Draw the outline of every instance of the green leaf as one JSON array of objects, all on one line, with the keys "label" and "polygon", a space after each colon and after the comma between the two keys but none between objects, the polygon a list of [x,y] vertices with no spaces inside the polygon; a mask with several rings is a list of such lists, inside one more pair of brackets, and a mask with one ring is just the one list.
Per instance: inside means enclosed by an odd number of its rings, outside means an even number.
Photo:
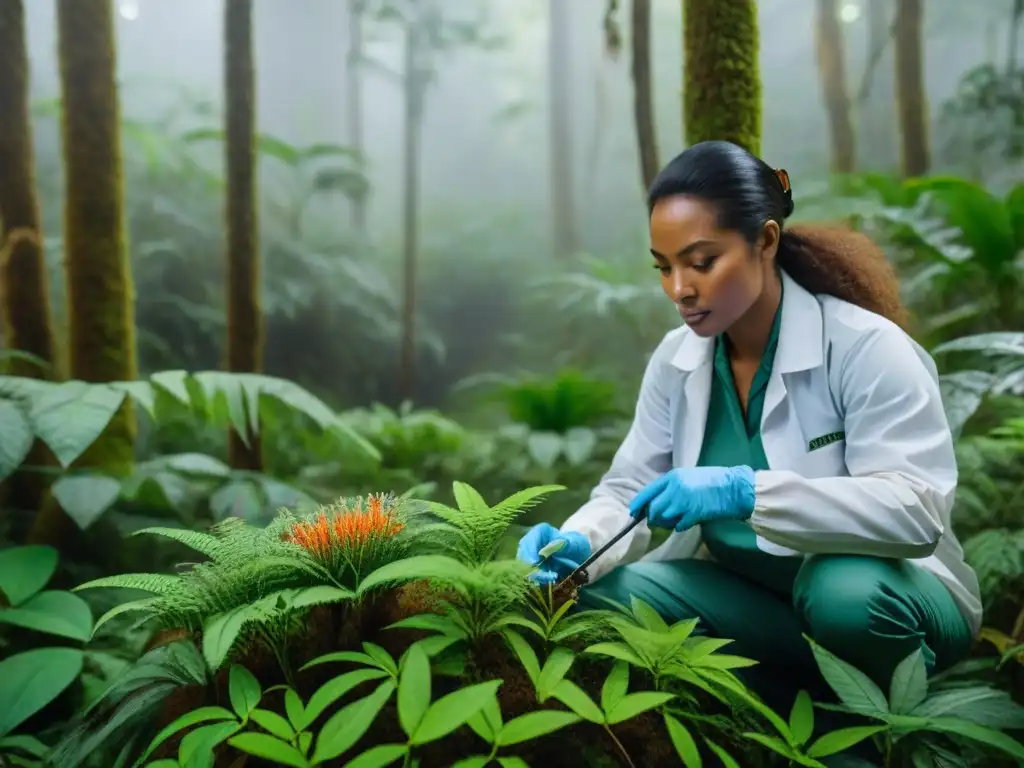
[{"label": "green leaf", "polygon": [[262,689],[256,678],[245,668],[236,664],[229,669],[229,697],[232,708],[239,717],[244,720],[257,706],[262,696]]},{"label": "green leaf", "polygon": [[332,760],[355,745],[368,730],[383,707],[396,689],[394,681],[388,680],[380,685],[373,693],[346,706],[330,717],[321,729],[317,740],[312,762],[320,763]]},{"label": "green leaf", "polygon": [[710,740],[705,738],[705,743],[720,760],[723,768],[741,768],[734,758],[718,745]]},{"label": "green leaf", "polygon": [[235,715],[230,711],[220,706],[209,706],[196,709],[181,716],[162,729],[150,743],[145,751],[136,762],[136,766],[140,765],[162,744],[174,734],[199,723],[212,721],[235,720]]},{"label": "green leaf", "polygon": [[59,478],[51,488],[51,492],[61,507],[80,529],[86,530],[102,516],[119,498],[121,491],[121,483],[116,479],[99,475],[73,475]]},{"label": "green leaf", "polygon": [[374,667],[378,666],[376,662],[372,657],[365,653],[349,651],[339,651],[322,655],[308,662],[301,667],[299,671],[304,671],[315,666],[328,663],[342,662],[359,664]]},{"label": "green leaf", "polygon": [[561,538],[553,541],[540,549],[538,553],[540,558],[546,559],[558,552],[568,544],[567,539]]},{"label": "green leaf", "polygon": [[0,480],[7,478],[20,466],[32,447],[35,438],[32,427],[27,416],[16,403],[5,399],[0,399],[0,432],[3,436],[0,446]]},{"label": "green leaf", "polygon": [[538,687],[541,671],[539,661],[533,649],[525,639],[518,633],[513,630],[504,630],[503,635],[510,646],[520,660],[529,678],[534,685]]},{"label": "green leaf", "polygon": [[613,725],[623,722],[664,704],[674,698],[674,694],[652,691],[645,691],[627,695],[606,715],[608,725]]},{"label": "green leaf", "polygon": [[37,436],[45,442],[62,467],[66,469],[85,452],[105,430],[125,399],[125,394],[102,384],[88,384],[81,381],[73,380],[49,386],[43,394],[32,401],[29,416]]},{"label": "green leaf", "polygon": [[509,746],[538,738],[551,733],[569,725],[579,722],[580,718],[575,713],[552,710],[544,710],[525,714],[511,720],[503,726],[497,735],[495,742],[497,746]]},{"label": "green leaf", "polygon": [[272,735],[289,743],[296,735],[295,731],[285,718],[274,712],[258,708],[254,708],[251,712],[249,716],[251,720]]},{"label": "green leaf", "polygon": [[974,741],[1005,753],[1019,761],[1024,761],[1024,745],[1004,733],[964,720],[949,718],[934,718],[928,724],[929,730],[952,734]]},{"label": "green leaf", "polygon": [[481,710],[467,721],[467,725],[481,738],[488,743],[494,743],[498,733],[503,727],[502,713],[496,697],[487,702]]},{"label": "green leaf", "polygon": [[44,758],[51,748],[34,737],[26,735],[14,735],[3,738],[0,738],[0,753],[12,751],[18,751],[39,758]]},{"label": "green leaf", "polygon": [[413,644],[408,651],[400,677],[397,698],[397,708],[400,725],[408,737],[412,738],[431,704],[431,673],[429,660],[426,654],[418,644]]},{"label": "green leaf", "polygon": [[801,746],[812,736],[814,725],[814,718],[813,703],[807,691],[801,690],[798,694],[792,708],[789,720],[791,743],[795,746]]},{"label": "green leaf", "polygon": [[290,608],[297,610],[312,606],[329,604],[346,601],[355,597],[355,592],[345,588],[328,585],[319,585],[299,589],[290,600]]},{"label": "green leaf", "polygon": [[744,732],[743,736],[792,761],[797,760],[798,752],[786,742],[777,737],[760,733],[750,732]]},{"label": "green leaf", "polygon": [[204,766],[204,768],[213,768],[213,751],[215,747],[227,740],[241,728],[241,724],[237,722],[222,722],[201,727],[188,733],[183,737],[179,746],[178,761],[183,766]]},{"label": "green leaf", "polygon": [[639,623],[643,627],[651,631],[661,633],[667,633],[669,630],[669,626],[653,607],[634,595],[631,595],[631,602],[633,613]]},{"label": "green leaf", "polygon": [[575,654],[566,647],[556,647],[550,654],[541,670],[536,686],[538,696],[541,702],[545,700],[550,696],[553,689],[567,674],[575,658]]},{"label": "green leaf", "polygon": [[498,757],[497,760],[501,768],[530,768],[526,762],[520,758],[516,757]]},{"label": "green leaf", "polygon": [[494,695],[501,684],[502,680],[493,680],[465,687],[444,696],[432,704],[424,715],[409,742],[414,745],[422,745],[442,738],[455,730],[483,708]]},{"label": "green leaf", "polygon": [[203,629],[202,646],[203,654],[211,671],[216,671],[221,667],[238,638],[241,631],[246,622],[250,621],[255,612],[254,604],[245,604],[211,617],[206,621]]},{"label": "green leaf", "polygon": [[399,670],[392,656],[382,647],[373,643],[367,642],[362,642],[363,649],[374,661],[380,668],[386,671],[393,677],[398,677]]},{"label": "green leaf", "polygon": [[1024,730],[1024,709],[1013,700],[1007,691],[987,686],[973,686],[940,691],[931,695],[910,714],[926,718],[943,716],[959,718],[999,730]]},{"label": "green leaf", "polygon": [[610,712],[625,696],[628,690],[629,680],[629,664],[619,660],[613,666],[602,687],[601,694],[601,706],[605,713]]},{"label": "green leaf", "polygon": [[554,697],[582,718],[596,724],[603,725],[605,721],[605,715],[583,690],[569,680],[562,680],[556,687],[552,693]]},{"label": "green leaf", "polygon": [[486,768],[491,762],[491,757],[479,755],[462,759],[452,765],[451,768]]},{"label": "green leaf", "polygon": [[879,732],[886,730],[888,726],[884,725],[873,725],[869,726],[860,726],[841,729],[826,733],[812,743],[806,753],[809,757],[816,758],[826,757],[844,751]]},{"label": "green leaf", "polygon": [[889,709],[885,694],[862,672],[839,658],[814,642],[810,641],[812,651],[823,677],[832,689],[849,708],[859,713],[873,715],[889,713]]},{"label": "green leaf", "polygon": [[317,689],[307,702],[301,725],[296,728],[301,730],[313,724],[320,715],[332,704],[337,701],[357,686],[365,682],[382,679],[388,675],[385,671],[374,668],[355,670],[338,676],[325,683]]},{"label": "green leaf", "polygon": [[894,672],[890,686],[889,706],[892,713],[897,714],[908,714],[926,698],[928,689],[927,671],[922,648],[918,648],[899,663]]},{"label": "green leaf", "polygon": [[[273,736],[265,734],[249,732],[240,734],[229,739],[228,744],[236,749],[247,754],[270,761],[277,765],[288,766],[295,768],[307,768],[309,764],[300,752],[293,746]],[[273,714],[267,712],[263,714]]]},{"label": "green leaf", "polygon": [[58,697],[81,673],[83,665],[83,655],[80,650],[68,648],[39,648],[15,654],[0,661],[0,715],[0,738],[8,735],[19,725]]},{"label": "green leaf", "polygon": [[666,712],[664,716],[664,721],[674,748],[686,768],[702,768],[702,760],[699,749],[688,729],[677,719]]},{"label": "green leaf", "polygon": [[417,580],[432,580],[441,581],[456,587],[463,583],[472,581],[473,571],[456,559],[441,555],[422,555],[407,558],[390,563],[379,568],[372,572],[363,579],[358,588],[358,594],[363,595],[372,589],[387,585]]},{"label": "green leaf", "polygon": [[36,631],[87,642],[92,636],[93,618],[88,604],[75,594],[63,591],[45,591],[37,594],[16,608],[8,609],[0,609],[0,622]]},{"label": "green leaf", "polygon": [[638,667],[642,669],[647,669],[648,665],[628,645],[618,642],[602,642],[590,646],[585,649],[583,653],[608,656],[615,659],[621,660]]},{"label": "green leaf", "polygon": [[0,590],[6,597],[11,606],[17,607],[44,588],[55,572],[58,564],[58,554],[55,548],[43,545],[17,546],[0,551]]},{"label": "green leaf", "polygon": [[306,711],[302,700],[294,689],[290,688],[285,690],[284,698],[284,702],[286,714],[291,725],[297,732],[303,730],[310,721],[306,721]]},{"label": "green leaf", "polygon": [[345,768],[385,768],[406,755],[407,746],[399,744],[387,744],[373,747],[345,764]]}]

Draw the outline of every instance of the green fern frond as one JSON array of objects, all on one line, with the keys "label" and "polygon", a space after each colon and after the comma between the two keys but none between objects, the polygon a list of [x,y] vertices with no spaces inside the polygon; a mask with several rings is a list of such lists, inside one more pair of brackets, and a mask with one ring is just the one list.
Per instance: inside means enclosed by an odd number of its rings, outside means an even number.
[{"label": "green fern frond", "polygon": [[546,496],[554,492],[565,490],[565,486],[559,485],[544,485],[528,488],[514,493],[493,507],[492,514],[508,518],[509,524],[521,513],[540,504]]},{"label": "green fern frond", "polygon": [[99,578],[74,587],[73,591],[95,588],[112,588],[135,589],[161,595],[173,594],[181,589],[183,583],[181,577],[167,574],[136,573],[138,574],[123,574]]},{"label": "green fern frond", "polygon": [[465,514],[477,515],[486,514],[489,508],[489,506],[479,492],[471,486],[463,482],[455,481],[453,484],[453,493],[460,511]]},{"label": "green fern frond", "polygon": [[161,536],[179,542],[200,553],[214,559],[222,544],[221,540],[210,534],[194,530],[162,527],[150,527],[134,532],[133,536],[146,534]]}]

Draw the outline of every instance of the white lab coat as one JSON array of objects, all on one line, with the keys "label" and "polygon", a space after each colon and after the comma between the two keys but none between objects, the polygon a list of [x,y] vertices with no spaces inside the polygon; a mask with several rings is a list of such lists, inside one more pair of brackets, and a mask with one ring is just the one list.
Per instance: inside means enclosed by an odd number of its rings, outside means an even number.
[{"label": "white lab coat", "polygon": [[[949,520],[958,479],[953,444],[940,396],[936,368],[929,354],[893,323],[880,316],[833,297],[811,294],[785,274],[779,343],[765,397],[760,436],[771,470],[756,472],[756,507],[749,521],[762,551],[779,554],[842,553],[908,559],[936,575],[950,592],[976,635],[982,614],[977,577],[966,562]],[[701,450],[712,383],[714,343],[682,327],[668,333],[655,351],[645,371],[632,426],[589,501],[565,522],[561,529],[582,532],[595,550],[607,542],[629,520],[628,504],[640,488],[672,468],[695,466]],[[663,545],[649,553],[650,530],[643,521],[589,568],[592,581],[618,566],[636,560],[672,560],[693,557],[702,542],[699,527],[671,535]],[[846,438],[811,451],[811,440],[841,431]]]}]

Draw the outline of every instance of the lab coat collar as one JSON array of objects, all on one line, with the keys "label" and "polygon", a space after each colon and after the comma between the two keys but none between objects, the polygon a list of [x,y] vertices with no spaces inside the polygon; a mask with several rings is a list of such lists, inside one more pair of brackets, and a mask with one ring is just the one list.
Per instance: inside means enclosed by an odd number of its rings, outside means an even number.
[{"label": "lab coat collar", "polygon": [[[779,341],[772,371],[783,374],[812,369],[821,366],[824,361],[821,341],[823,329],[822,309],[816,297],[800,286],[786,272],[782,270],[783,290],[782,314]],[[692,372],[712,361],[715,347],[714,338],[703,338],[692,332],[687,332],[671,362],[673,366],[683,371]]]}]

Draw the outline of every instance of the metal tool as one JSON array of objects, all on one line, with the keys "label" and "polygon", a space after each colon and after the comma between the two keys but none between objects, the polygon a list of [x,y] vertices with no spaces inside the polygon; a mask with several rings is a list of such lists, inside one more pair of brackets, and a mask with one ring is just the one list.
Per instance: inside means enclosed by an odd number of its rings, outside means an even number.
[{"label": "metal tool", "polygon": [[628,533],[647,518],[648,510],[646,506],[639,513],[639,514],[628,523],[605,544],[596,551],[556,586],[556,589],[560,589],[568,584],[573,583],[576,577],[580,574],[585,572],[590,566]]}]

